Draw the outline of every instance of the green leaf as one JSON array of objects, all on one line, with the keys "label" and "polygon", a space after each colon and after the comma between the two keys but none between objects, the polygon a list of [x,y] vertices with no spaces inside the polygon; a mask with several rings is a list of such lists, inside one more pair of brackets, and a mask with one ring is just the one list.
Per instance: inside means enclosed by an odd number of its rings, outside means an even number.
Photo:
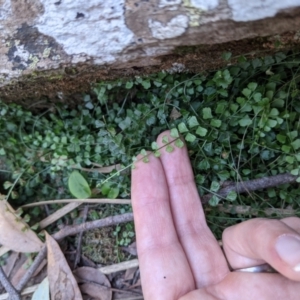
[{"label": "green leaf", "polygon": [[150,157],[146,156],[141,160],[145,163],[148,163],[149,162],[149,158]]},{"label": "green leaf", "polygon": [[151,145],[152,150],[156,150],[160,148],[159,147],[157,143],[158,142],[152,142]]},{"label": "green leaf", "polygon": [[260,157],[264,160],[269,160],[272,156],[270,151],[268,150],[264,150],[260,152]]},{"label": "green leaf", "polygon": [[300,139],[297,139],[291,143],[291,146],[296,150],[298,150],[300,147]]},{"label": "green leaf", "polygon": [[269,116],[275,117],[279,115],[279,112],[277,108],[272,108],[269,114]]},{"label": "green leaf", "polygon": [[281,148],[282,151],[286,153],[290,153],[291,149],[291,147],[286,145],[283,145]]},{"label": "green leaf", "polygon": [[78,199],[85,199],[91,197],[91,191],[89,186],[87,182],[83,176],[77,171],[73,171],[70,176],[68,181],[68,185],[70,193],[75,197]]},{"label": "green leaf", "polygon": [[211,126],[218,128],[220,127],[222,123],[221,120],[216,119],[212,119],[210,123]]},{"label": "green leaf", "polygon": [[253,60],[252,61],[252,65],[254,69],[258,67],[261,67],[262,66],[262,62],[261,59],[257,58]]},{"label": "green leaf", "polygon": [[109,192],[111,188],[111,184],[109,182],[105,182],[105,183],[101,185],[101,192],[104,196],[108,195]]},{"label": "green leaf", "polygon": [[196,140],[196,136],[190,133],[187,133],[186,137],[185,135],[185,140],[189,142],[194,142]]},{"label": "green leaf", "polygon": [[202,109],[203,119],[211,119],[213,117],[211,113],[211,108],[207,107]]},{"label": "green leaf", "polygon": [[4,189],[6,190],[10,188],[13,184],[13,183],[9,181],[5,181],[3,184]]},{"label": "green leaf", "polygon": [[196,134],[203,137],[206,136],[207,132],[207,129],[200,126],[199,125],[196,131]]},{"label": "green leaf", "polygon": [[293,164],[294,162],[294,157],[290,156],[286,156],[285,159],[286,162],[290,164]]},{"label": "green leaf", "polygon": [[193,116],[188,119],[188,124],[190,128],[192,128],[199,125],[199,124],[195,116]]},{"label": "green leaf", "polygon": [[277,136],[276,134],[276,138],[280,143],[284,144],[286,141],[286,136],[284,135],[278,134]]},{"label": "green leaf", "polygon": [[151,82],[148,80],[144,80],[142,81],[142,85],[145,89],[149,89],[151,86]]},{"label": "green leaf", "polygon": [[255,91],[257,87],[257,83],[252,83],[254,82],[250,83],[246,86],[252,91]]},{"label": "green leaf", "polygon": [[298,131],[289,131],[291,132],[287,132],[286,134],[292,142],[298,135]]},{"label": "green leaf", "polygon": [[215,111],[217,114],[223,114],[225,110],[226,104],[222,103],[218,103],[217,107]]},{"label": "green leaf", "polygon": [[174,144],[176,145],[174,146],[177,146],[179,148],[183,148],[184,147],[184,143],[181,139],[177,139]]},{"label": "green leaf", "polygon": [[167,145],[166,147],[166,151],[169,153],[173,152],[174,151],[174,147],[170,145]]},{"label": "green leaf", "polygon": [[275,107],[280,108],[284,107],[285,101],[281,99],[277,98],[276,100],[275,98],[272,102],[272,106]]},{"label": "green leaf", "polygon": [[94,106],[92,102],[87,102],[85,105],[85,107],[91,110],[95,107]]},{"label": "green leaf", "polygon": [[252,120],[250,119],[248,115],[245,115],[243,119],[239,120],[239,124],[241,127],[245,127],[250,125],[252,124]]},{"label": "green leaf", "polygon": [[296,180],[296,182],[300,183],[300,178],[299,176]]},{"label": "green leaf", "polygon": [[240,106],[234,103],[231,103],[230,106],[230,110],[234,112],[235,113],[238,109],[239,107]]},{"label": "green leaf", "polygon": [[172,128],[170,133],[171,137],[175,138],[179,138],[179,133],[177,129],[178,128]]},{"label": "green leaf", "polygon": [[217,206],[220,201],[220,198],[215,195],[214,195],[210,198],[209,202],[209,206],[210,205],[214,207]]},{"label": "green leaf", "polygon": [[231,52],[226,52],[222,53],[222,58],[226,61],[227,61],[231,58],[232,54]]},{"label": "green leaf", "polygon": [[268,119],[267,124],[270,128],[272,128],[276,126],[277,125],[277,121],[276,120]]},{"label": "green leaf", "polygon": [[[131,123],[131,121],[132,121],[130,117],[127,116],[123,121],[119,122],[119,124],[118,124],[121,129],[124,130],[129,127],[130,127]],[[113,127],[112,128],[113,130]]]},{"label": "green leaf", "polygon": [[230,191],[226,197],[226,200],[233,201],[235,201],[237,197],[237,193],[234,191]]},{"label": "green leaf", "polygon": [[204,88],[200,85],[198,85],[196,89],[196,91],[200,92],[199,93],[203,91]]},{"label": "green leaf", "polygon": [[152,115],[150,116],[146,119],[146,123],[148,126],[152,126],[151,125],[155,124],[156,120],[156,116]]},{"label": "green leaf", "polygon": [[142,149],[140,153],[142,154],[140,155],[146,156],[147,155],[147,151],[144,149]]},{"label": "green leaf", "polygon": [[268,197],[271,198],[275,198],[277,195],[275,189],[271,188],[273,189],[268,189],[267,194],[268,192]]},{"label": "green leaf", "polygon": [[203,159],[198,165],[197,168],[201,170],[208,170],[210,168],[210,164],[208,160],[207,159]]},{"label": "green leaf", "polygon": [[294,169],[290,171],[291,174],[296,176],[299,175],[299,169]]},{"label": "green leaf", "polygon": [[210,191],[215,192],[217,192],[220,188],[220,184],[218,182],[214,181],[213,180],[210,187]]},{"label": "green leaf", "polygon": [[238,103],[242,106],[245,104],[246,100],[244,97],[237,97],[236,100],[237,104]]},{"label": "green leaf", "polygon": [[184,133],[189,131],[185,124],[186,123],[181,122],[178,126],[178,129],[180,133]]},{"label": "green leaf", "polygon": [[197,175],[196,176],[196,183],[199,184],[203,184],[205,181],[205,176],[199,174]]},{"label": "green leaf", "polygon": [[158,158],[158,157],[162,156],[161,155],[160,151],[155,151],[154,154],[154,156]]},{"label": "green leaf", "polygon": [[217,176],[219,177],[221,181],[225,181],[226,180],[230,177],[230,173],[228,171],[224,170],[217,172]]},{"label": "green leaf", "polygon": [[262,94],[260,93],[256,93],[253,95],[253,99],[256,101],[254,102],[260,102],[262,98]]},{"label": "green leaf", "polygon": [[242,94],[248,98],[249,98],[251,94],[251,90],[247,88],[245,88],[242,90]]},{"label": "green leaf", "polygon": [[131,81],[127,81],[129,82],[126,82],[125,88],[127,89],[131,89],[133,87],[134,83]]},{"label": "green leaf", "polygon": [[111,188],[108,193],[107,196],[109,199],[116,199],[118,197],[119,193],[119,188],[115,187],[116,188]]},{"label": "green leaf", "polygon": [[165,144],[167,144],[169,141],[169,139],[167,135],[164,135],[162,138],[162,142]]}]

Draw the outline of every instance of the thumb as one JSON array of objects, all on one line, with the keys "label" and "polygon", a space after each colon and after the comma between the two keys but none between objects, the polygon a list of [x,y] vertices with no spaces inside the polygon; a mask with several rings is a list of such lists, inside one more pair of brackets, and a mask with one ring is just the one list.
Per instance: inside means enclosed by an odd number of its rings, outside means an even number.
[{"label": "thumb", "polygon": [[236,269],[245,268],[265,263],[269,264],[280,273],[286,277],[293,280],[300,281],[300,236],[299,232],[300,226],[300,218],[289,218],[289,220],[272,220],[256,218],[228,228],[223,232],[223,248],[228,261],[233,270]]}]

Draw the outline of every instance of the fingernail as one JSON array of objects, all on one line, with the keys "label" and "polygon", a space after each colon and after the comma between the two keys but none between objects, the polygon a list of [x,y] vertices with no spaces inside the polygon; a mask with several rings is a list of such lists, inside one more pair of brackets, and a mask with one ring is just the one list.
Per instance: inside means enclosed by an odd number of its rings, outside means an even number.
[{"label": "fingernail", "polygon": [[300,272],[300,238],[290,235],[283,235],[278,238],[276,243],[275,246],[276,251],[283,261],[290,265],[296,272]]}]

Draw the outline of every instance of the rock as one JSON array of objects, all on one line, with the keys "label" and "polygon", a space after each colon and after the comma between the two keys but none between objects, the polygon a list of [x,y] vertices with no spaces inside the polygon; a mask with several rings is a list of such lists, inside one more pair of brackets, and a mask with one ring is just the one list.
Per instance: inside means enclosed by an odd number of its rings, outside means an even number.
[{"label": "rock", "polygon": [[[277,0],[258,0],[254,1],[236,0],[91,0],[33,0],[29,3],[24,0],[0,0],[0,99],[35,98],[44,94],[73,92],[87,87],[88,82],[98,79],[118,78],[135,74],[143,74],[163,69],[170,69],[175,64],[190,70],[185,62],[181,62],[176,51],[177,47],[201,45],[198,55],[203,50],[204,60],[210,60],[211,46],[221,44],[233,47],[235,41],[250,38],[272,36],[300,28],[300,0],[281,1]],[[254,43],[252,51],[257,49],[257,43]],[[297,41],[292,40],[292,45]]]}]

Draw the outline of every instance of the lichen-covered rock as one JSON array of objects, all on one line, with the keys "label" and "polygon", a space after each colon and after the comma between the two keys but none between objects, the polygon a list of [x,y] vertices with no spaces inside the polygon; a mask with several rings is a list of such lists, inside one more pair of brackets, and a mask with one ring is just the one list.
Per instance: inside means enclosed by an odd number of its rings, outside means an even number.
[{"label": "lichen-covered rock", "polygon": [[15,79],[21,80],[25,75],[63,68],[79,64],[117,68],[129,66],[135,66],[140,67],[160,64],[160,56],[170,53],[176,46],[206,44],[216,44],[245,38],[275,34],[300,28],[300,0],[258,0],[254,1],[238,0],[90,0],[33,0],[29,1],[21,0],[0,0],[0,88],[10,83]]}]

